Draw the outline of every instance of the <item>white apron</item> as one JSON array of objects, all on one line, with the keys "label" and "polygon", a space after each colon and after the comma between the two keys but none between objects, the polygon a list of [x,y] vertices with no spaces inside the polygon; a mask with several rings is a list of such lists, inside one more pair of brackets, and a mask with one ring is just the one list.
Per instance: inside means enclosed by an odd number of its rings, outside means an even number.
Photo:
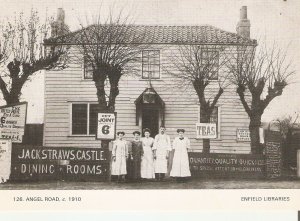
[{"label": "white apron", "polygon": [[154,141],[155,140],[151,137],[147,138],[142,138],[142,139],[144,154],[142,158],[141,165],[141,176],[142,178],[151,179],[155,177],[154,174],[154,164],[152,148]]},{"label": "white apron", "polygon": [[127,141],[123,140],[116,140],[113,145],[112,152],[112,156],[114,156],[116,157],[116,161],[112,160],[112,164],[111,175],[125,175],[127,174],[126,163],[126,158],[128,155],[128,150]]},{"label": "white apron", "polygon": [[167,169],[168,161],[166,158],[168,151],[171,151],[171,145],[170,138],[168,135],[164,134],[159,134],[155,136],[153,150],[156,150],[156,159],[154,162],[154,169],[155,173],[167,173]]},{"label": "white apron", "polygon": [[188,138],[186,137],[183,138],[185,139],[180,140],[179,137],[176,137],[173,142],[173,149],[175,150],[173,160],[172,168],[170,174],[170,176],[175,177],[186,177],[191,176],[189,165],[189,162],[187,150],[188,149],[190,148],[190,142]]}]

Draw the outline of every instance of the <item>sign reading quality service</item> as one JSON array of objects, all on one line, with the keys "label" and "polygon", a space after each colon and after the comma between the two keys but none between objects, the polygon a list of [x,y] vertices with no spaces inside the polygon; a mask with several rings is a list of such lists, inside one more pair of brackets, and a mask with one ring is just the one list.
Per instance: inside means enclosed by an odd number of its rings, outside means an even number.
[{"label": "sign reading quality service", "polygon": [[97,130],[97,134],[96,139],[105,140],[113,140],[115,139],[116,125],[116,114],[115,112],[113,113],[98,113]]}]

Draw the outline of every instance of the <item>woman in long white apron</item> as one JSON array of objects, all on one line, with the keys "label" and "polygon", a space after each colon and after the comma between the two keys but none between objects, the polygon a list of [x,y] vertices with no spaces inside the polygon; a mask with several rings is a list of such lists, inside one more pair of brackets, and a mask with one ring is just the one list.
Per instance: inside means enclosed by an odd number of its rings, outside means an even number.
[{"label": "woman in long white apron", "polygon": [[125,181],[125,175],[127,174],[126,161],[127,157],[128,159],[128,148],[127,141],[123,139],[123,136],[126,134],[123,132],[118,132],[117,135],[118,135],[118,139],[113,143],[112,154],[112,164],[111,175],[112,175],[118,176],[118,180],[119,182],[121,178],[122,181]]},{"label": "woman in long white apron", "polygon": [[186,150],[190,149],[190,140],[186,137],[184,135],[185,130],[183,129],[178,129],[177,131],[179,135],[179,136],[174,139],[172,148],[175,150],[174,153],[172,168],[169,176],[176,177],[178,181],[184,181],[186,177],[190,177],[191,175],[189,165],[188,151]]},{"label": "woman in long white apron", "polygon": [[142,140],[143,149],[144,153],[142,157],[141,168],[141,178],[146,179],[152,179],[155,177],[154,172],[154,163],[152,147],[153,147],[154,140],[151,136],[150,138],[150,130],[146,128],[144,131],[144,134],[145,136]]}]

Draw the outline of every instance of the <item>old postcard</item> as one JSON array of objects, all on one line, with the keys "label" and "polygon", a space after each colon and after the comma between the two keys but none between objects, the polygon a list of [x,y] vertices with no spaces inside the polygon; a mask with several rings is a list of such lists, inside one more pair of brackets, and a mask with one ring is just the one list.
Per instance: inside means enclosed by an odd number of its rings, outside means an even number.
[{"label": "old postcard", "polygon": [[300,111],[299,88],[300,14],[300,2],[295,0],[261,1],[233,0],[223,1],[209,0],[128,0],[124,1],[66,0],[51,1],[39,0],[10,1],[0,0],[2,7],[0,17],[0,193],[1,212],[37,210],[74,211],[90,210],[98,213],[106,211],[189,211],[191,216],[208,210],[239,211],[293,211],[293,219],[297,218],[300,202]]}]

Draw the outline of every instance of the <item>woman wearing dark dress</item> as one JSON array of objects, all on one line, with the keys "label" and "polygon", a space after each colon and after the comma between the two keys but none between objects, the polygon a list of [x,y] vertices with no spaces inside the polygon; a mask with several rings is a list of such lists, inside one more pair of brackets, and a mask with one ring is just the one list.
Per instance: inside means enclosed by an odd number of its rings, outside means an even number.
[{"label": "woman wearing dark dress", "polygon": [[140,133],[139,131],[135,131],[133,132],[134,138],[131,142],[131,144],[129,148],[130,158],[128,161],[128,165],[127,174],[128,179],[132,181],[136,180],[140,180],[141,176],[141,160],[144,153],[143,150],[143,145],[141,140],[140,139]]}]

